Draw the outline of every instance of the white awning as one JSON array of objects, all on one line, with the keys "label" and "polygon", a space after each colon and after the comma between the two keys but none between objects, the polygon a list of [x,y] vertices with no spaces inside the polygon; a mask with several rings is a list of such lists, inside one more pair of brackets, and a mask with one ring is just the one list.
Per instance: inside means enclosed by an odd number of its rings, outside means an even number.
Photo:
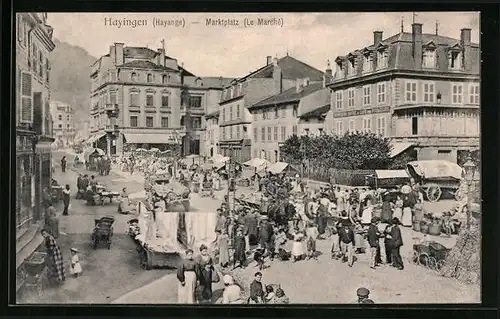
[{"label": "white awning", "polygon": [[125,133],[124,136],[127,144],[175,144],[175,141],[170,134],[162,134],[156,133],[152,134],[138,133]]},{"label": "white awning", "polygon": [[392,158],[402,153],[411,147],[415,145],[414,143],[407,143],[399,142],[401,143],[396,142],[395,143],[391,143],[392,145],[392,149],[390,153],[390,157]]},{"label": "white awning", "polygon": [[409,178],[409,176],[406,170],[375,170],[375,173],[378,179],[382,179],[401,178]]},{"label": "white awning", "polygon": [[95,142],[106,135],[106,133],[102,133],[102,132],[91,136],[87,141],[87,143],[91,144]]}]

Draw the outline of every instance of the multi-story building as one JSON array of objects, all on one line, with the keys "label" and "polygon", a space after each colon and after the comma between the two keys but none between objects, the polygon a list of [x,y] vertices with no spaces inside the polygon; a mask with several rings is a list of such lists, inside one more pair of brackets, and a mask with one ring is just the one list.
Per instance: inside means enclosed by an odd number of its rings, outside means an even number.
[{"label": "multi-story building", "polygon": [[[138,47],[125,47],[123,43],[116,43],[110,47],[109,54],[103,56],[93,64],[91,76],[92,83],[91,94],[90,129],[92,136],[88,141],[112,155],[122,153],[124,149],[140,147],[165,149],[180,142],[187,143],[183,148],[188,153],[199,153],[200,138],[203,134],[203,117],[208,103],[217,103],[215,96],[219,96],[225,79],[203,78],[197,77],[177,64],[177,59],[166,56],[164,47],[155,51],[148,48]],[[186,129],[183,116],[189,116],[192,130],[189,141],[185,138]]]},{"label": "multi-story building", "polygon": [[457,152],[479,148],[479,92],[480,50],[479,45],[471,42],[471,29],[461,29],[460,40],[437,34],[422,33],[422,24],[413,23],[411,33],[401,32],[384,40],[381,31],[375,31],[373,43],[364,48],[350,53],[335,60],[337,68],[333,80],[329,86],[331,90],[331,109],[327,119],[328,128],[340,134],[346,131],[370,131],[393,139],[395,149],[403,150],[402,145],[406,147],[413,146],[417,152],[418,159],[446,159],[452,161],[457,161]]},{"label": "multi-story building", "polygon": [[219,129],[219,140],[218,144],[219,153],[226,156],[231,154],[237,162],[243,162],[252,158],[252,137],[253,132],[252,125],[253,117],[248,108],[258,102],[274,95],[282,93],[287,90],[295,87],[298,79],[304,79],[308,78],[310,82],[323,81],[323,72],[308,65],[288,55],[280,59],[274,58],[268,56],[264,66],[244,77],[232,81],[230,85],[226,87],[222,93],[220,102]]},{"label": "multi-story building", "polygon": [[52,122],[49,103],[50,98],[49,69],[50,71],[49,54],[55,47],[52,37],[53,29],[46,24],[47,13],[17,13],[16,18],[16,72],[15,76],[16,94],[15,99],[16,121],[16,208],[16,233],[20,236],[42,219],[42,192],[51,190],[52,156],[50,147],[53,141],[52,134]]},{"label": "multi-story building", "polygon": [[325,80],[321,82],[310,83],[310,79],[296,79],[296,86],[261,101],[253,105],[248,108],[253,116],[252,158],[263,158],[273,163],[281,160],[280,147],[285,140],[292,135],[311,134],[322,131],[324,117],[330,106],[330,96],[329,89],[325,88],[326,80],[326,75]]},{"label": "multi-story building", "polygon": [[64,103],[59,101],[50,101],[50,105],[53,122],[53,134],[59,146],[64,147],[68,146],[74,143],[76,134],[76,130],[75,126],[73,109],[68,103]]}]

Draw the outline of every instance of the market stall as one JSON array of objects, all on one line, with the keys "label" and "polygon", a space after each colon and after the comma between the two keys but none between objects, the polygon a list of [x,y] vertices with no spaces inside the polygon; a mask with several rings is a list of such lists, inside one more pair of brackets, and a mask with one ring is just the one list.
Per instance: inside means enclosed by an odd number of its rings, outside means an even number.
[{"label": "market stall", "polygon": [[267,171],[273,174],[283,174],[281,173],[290,174],[295,174],[298,172],[294,167],[289,164],[285,162],[277,162],[267,167]]}]

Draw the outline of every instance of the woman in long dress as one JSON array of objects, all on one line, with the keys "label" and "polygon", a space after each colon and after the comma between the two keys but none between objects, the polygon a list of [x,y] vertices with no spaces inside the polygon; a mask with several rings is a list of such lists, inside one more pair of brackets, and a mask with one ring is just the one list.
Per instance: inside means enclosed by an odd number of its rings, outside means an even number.
[{"label": "woman in long dress", "polygon": [[186,257],[183,261],[179,267],[177,272],[178,286],[178,303],[183,304],[194,304],[195,302],[196,285],[197,279],[197,275],[199,272],[199,267],[197,263],[193,258],[193,251],[190,249],[186,251]]},{"label": "woman in long dress", "polygon": [[63,256],[61,251],[56,241],[53,236],[49,234],[49,233],[46,229],[42,229],[41,233],[44,238],[47,251],[49,258],[49,263],[52,274],[57,280],[60,284],[65,281],[65,277]]},{"label": "woman in long dress", "polygon": [[222,228],[222,234],[218,236],[218,240],[219,260],[219,264],[224,268],[228,266],[229,262],[229,237],[226,229]]},{"label": "woman in long dress", "polygon": [[396,218],[398,218],[398,220],[401,220],[402,216],[403,202],[402,198],[399,195],[395,203],[394,213],[393,217]]}]

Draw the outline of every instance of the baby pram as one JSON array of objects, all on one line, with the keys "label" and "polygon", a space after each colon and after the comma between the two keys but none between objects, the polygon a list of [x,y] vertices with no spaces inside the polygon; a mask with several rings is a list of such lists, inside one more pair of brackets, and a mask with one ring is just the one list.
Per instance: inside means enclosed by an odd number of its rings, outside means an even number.
[{"label": "baby pram", "polygon": [[114,217],[110,216],[106,216],[99,219],[95,219],[95,226],[91,236],[92,242],[92,246],[95,250],[100,244],[106,245],[108,249],[110,249],[111,243],[111,239],[113,235],[113,229]]}]

